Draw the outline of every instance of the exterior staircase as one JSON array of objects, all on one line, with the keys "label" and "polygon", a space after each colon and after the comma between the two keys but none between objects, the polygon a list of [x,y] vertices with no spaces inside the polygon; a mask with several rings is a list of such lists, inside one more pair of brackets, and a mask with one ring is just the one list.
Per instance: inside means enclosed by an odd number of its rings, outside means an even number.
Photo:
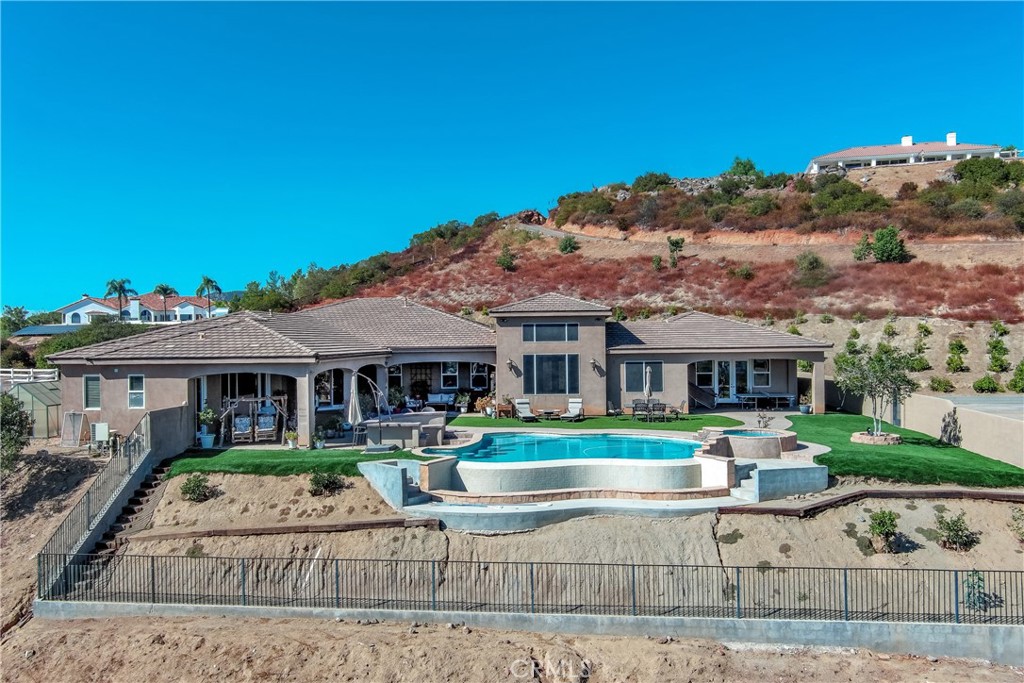
[{"label": "exterior staircase", "polygon": [[689,397],[694,403],[708,409],[715,409],[717,405],[717,396],[713,393],[690,382],[688,385]]},{"label": "exterior staircase", "polygon": [[159,496],[156,495],[166,483],[165,478],[170,470],[170,460],[158,464],[136,490],[121,511],[115,522],[92,550],[92,554],[102,556],[114,554],[128,542],[128,536],[144,528],[151,518]]}]

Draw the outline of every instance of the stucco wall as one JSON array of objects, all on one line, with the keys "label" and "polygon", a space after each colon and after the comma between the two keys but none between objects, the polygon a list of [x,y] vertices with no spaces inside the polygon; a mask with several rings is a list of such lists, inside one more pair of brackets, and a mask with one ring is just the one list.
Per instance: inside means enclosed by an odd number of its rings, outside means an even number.
[{"label": "stucco wall", "polygon": [[[579,394],[533,394],[526,396],[535,410],[566,410],[569,398],[576,395],[583,398],[585,415],[604,415],[607,408],[606,396],[605,341],[606,324],[604,317],[590,316],[542,316],[517,316],[497,317],[496,368],[496,394],[499,398],[506,394],[515,397],[523,397],[523,356],[527,354],[579,354],[579,366],[580,388]],[[523,323],[575,323],[579,325],[579,340],[570,342],[523,342],[522,337],[522,327]],[[591,358],[598,360],[598,366],[594,369],[589,362]],[[506,362],[511,358],[515,364],[510,370]]]},{"label": "stucco wall", "polygon": [[1011,418],[982,412],[963,406],[956,406],[948,399],[914,393],[904,404],[902,418],[903,426],[938,438],[942,432],[943,420],[948,418],[956,407],[956,418],[960,427],[961,447],[984,456],[1024,468],[1024,424]]}]

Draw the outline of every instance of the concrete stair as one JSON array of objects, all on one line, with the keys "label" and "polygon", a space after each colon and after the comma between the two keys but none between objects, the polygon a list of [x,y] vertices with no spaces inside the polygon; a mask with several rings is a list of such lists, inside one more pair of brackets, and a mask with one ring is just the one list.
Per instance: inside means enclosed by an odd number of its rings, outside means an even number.
[{"label": "concrete stair", "polygon": [[153,469],[145,478],[122,509],[114,524],[106,531],[93,549],[91,554],[102,556],[112,556],[124,545],[128,542],[127,536],[137,531],[138,518],[144,513],[153,501],[153,497],[163,482],[170,469],[170,461],[164,461]]},{"label": "concrete stair", "polygon": [[757,469],[756,464],[748,463],[749,464],[736,465],[737,486],[730,489],[732,495],[735,497],[757,503],[759,499],[756,485]]}]

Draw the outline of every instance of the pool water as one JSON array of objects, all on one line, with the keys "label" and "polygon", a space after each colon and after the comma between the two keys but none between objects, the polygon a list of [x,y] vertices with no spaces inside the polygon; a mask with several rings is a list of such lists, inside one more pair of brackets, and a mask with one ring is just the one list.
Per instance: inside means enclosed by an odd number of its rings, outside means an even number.
[{"label": "pool water", "polygon": [[566,435],[527,433],[492,433],[484,435],[480,441],[470,445],[454,449],[426,448],[423,453],[429,455],[455,455],[461,460],[469,462],[526,462],[557,459],[595,458],[659,460],[692,458],[695,450],[701,446],[700,442],[678,439],[611,434]]},{"label": "pool water", "polygon": [[747,437],[779,437],[778,433],[773,431],[749,429],[723,429],[723,434],[728,436]]}]

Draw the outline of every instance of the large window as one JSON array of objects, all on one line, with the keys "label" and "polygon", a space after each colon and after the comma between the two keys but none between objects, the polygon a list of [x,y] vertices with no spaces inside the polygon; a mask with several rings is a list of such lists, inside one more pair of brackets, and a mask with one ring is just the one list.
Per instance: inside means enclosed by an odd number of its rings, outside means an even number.
[{"label": "large window", "polygon": [[441,363],[441,389],[458,389],[458,362],[452,361],[446,361]]},{"label": "large window", "polygon": [[770,363],[770,359],[753,359],[753,387],[767,387],[771,386]]},{"label": "large window", "polygon": [[574,323],[525,323],[523,327],[523,342],[555,342],[578,341],[579,335],[578,324]]},{"label": "large window", "polygon": [[403,379],[402,365],[395,365],[393,366],[388,366],[388,388],[391,389],[403,390],[402,378]]},{"label": "large window", "polygon": [[137,409],[145,408],[144,375],[128,375],[128,408]]},{"label": "large window", "polygon": [[631,361],[625,362],[625,378],[626,392],[634,392],[638,393],[643,391],[647,369],[650,368],[651,372],[651,392],[663,392],[663,362]]},{"label": "large window", "polygon": [[470,387],[475,390],[487,390],[489,387],[489,370],[490,366],[484,363],[471,363]]},{"label": "large window", "polygon": [[88,410],[92,409],[97,410],[101,408],[100,393],[100,375],[85,375],[83,378],[83,389],[84,393],[83,402],[84,408]]},{"label": "large window", "polygon": [[568,394],[575,395],[579,394],[579,356],[575,354],[559,354],[555,355],[523,355],[523,391],[525,395],[538,394]]},{"label": "large window", "polygon": [[714,384],[714,362],[709,360],[695,362],[695,380],[698,387],[709,389],[713,388]]}]

